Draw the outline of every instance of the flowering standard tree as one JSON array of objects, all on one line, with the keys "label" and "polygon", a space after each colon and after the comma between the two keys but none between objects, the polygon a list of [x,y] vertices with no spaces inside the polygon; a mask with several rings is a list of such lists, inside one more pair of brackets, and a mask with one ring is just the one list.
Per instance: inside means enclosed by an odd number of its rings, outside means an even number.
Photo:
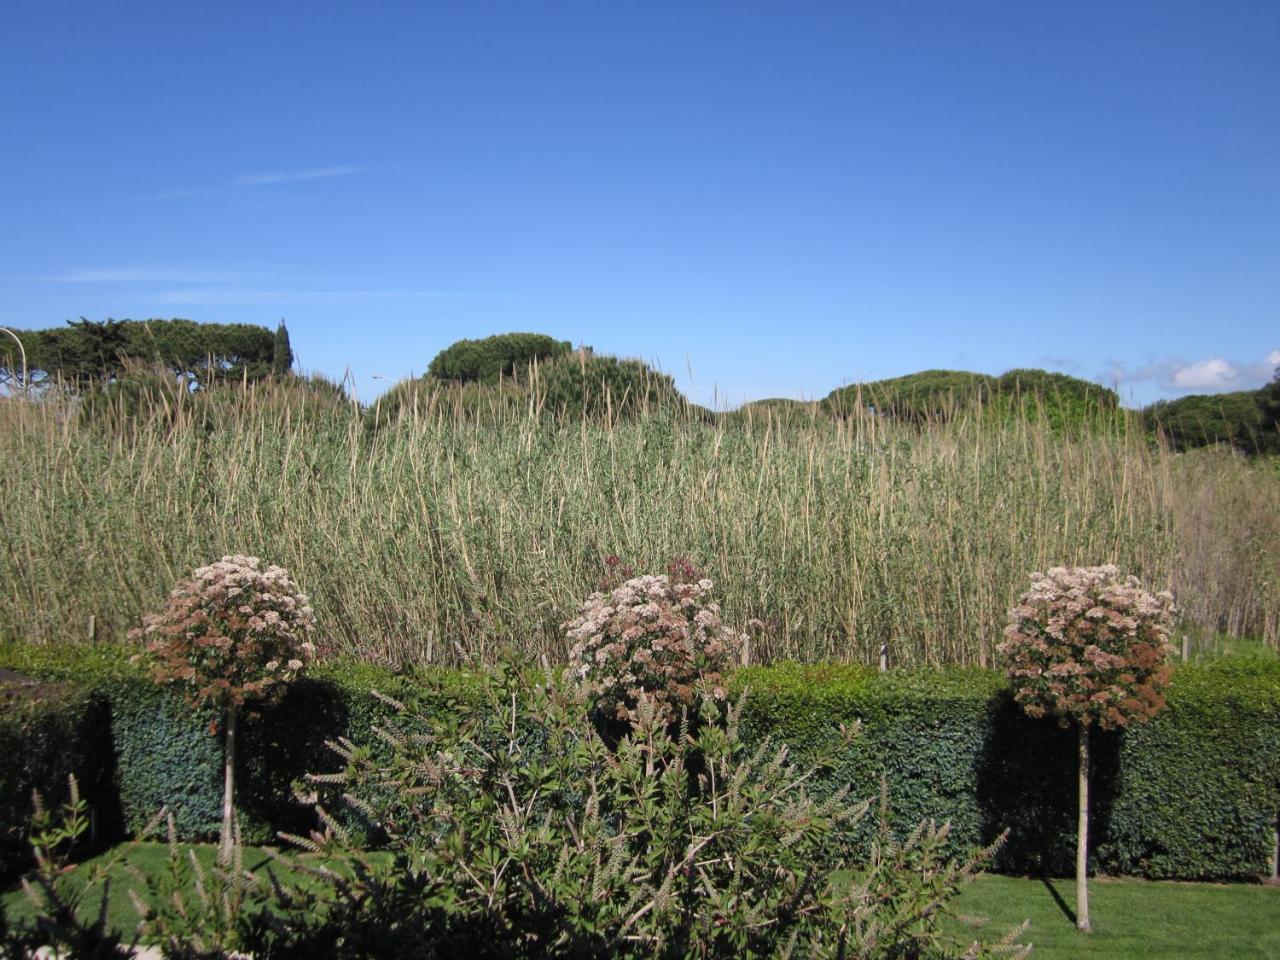
[{"label": "flowering standard tree", "polygon": [[1077,927],[1090,932],[1087,883],[1089,727],[1112,731],[1149,718],[1165,706],[1163,691],[1171,674],[1167,661],[1173,610],[1171,594],[1147,592],[1133,576],[1122,577],[1113,565],[1093,567],[1055,568],[1031,576],[1031,587],[1013,607],[1000,651],[1004,654],[1017,701],[1031,717],[1056,716],[1063,727],[1077,726],[1079,749],[1079,808],[1077,858]]},{"label": "flowering standard tree", "polygon": [[258,558],[235,555],[196,570],[193,578],[175,587],[162,611],[145,617],[141,628],[130,632],[133,639],[144,641],[154,658],[152,672],[158,682],[180,685],[193,706],[216,712],[209,729],[223,734],[224,760],[224,797],[220,856],[228,862],[233,846],[236,730],[237,718],[243,711],[251,716],[254,706],[277,701],[316,653],[310,635],[315,619],[306,597],[282,567],[263,567]]},{"label": "flowering standard tree", "polygon": [[674,722],[687,707],[696,714],[700,683],[715,700],[726,699],[726,682],[721,674],[735,661],[745,637],[722,624],[719,605],[710,599],[714,584],[685,561],[674,561],[667,575],[634,576],[612,588],[593,593],[582,606],[577,617],[563,625],[570,645],[569,668],[584,692],[607,717],[633,721],[641,698],[651,699],[661,720]]}]

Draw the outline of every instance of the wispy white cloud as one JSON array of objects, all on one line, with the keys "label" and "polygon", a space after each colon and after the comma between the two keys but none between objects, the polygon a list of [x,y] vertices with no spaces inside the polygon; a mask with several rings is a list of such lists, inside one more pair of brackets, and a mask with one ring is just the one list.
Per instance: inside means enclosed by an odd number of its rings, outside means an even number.
[{"label": "wispy white cloud", "polygon": [[503,294],[363,285],[361,278],[324,276],[287,266],[233,268],[223,264],[193,264],[177,265],[140,265],[66,269],[61,273],[40,278],[47,282],[122,287],[124,295],[135,302],[158,306],[323,304],[359,305],[366,303],[425,303],[435,301],[507,302],[520,298]]},{"label": "wispy white cloud", "polygon": [[1205,392],[1214,393],[1253,389],[1265,384],[1273,375],[1275,369],[1280,363],[1280,348],[1269,352],[1260,360],[1252,362],[1234,362],[1216,355],[1189,362],[1176,359],[1158,360],[1133,369],[1120,362],[1112,363],[1098,379],[1106,383],[1129,384],[1153,382],[1166,392],[1173,393]]},{"label": "wispy white cloud", "polygon": [[231,187],[248,187],[281,184],[348,176],[372,172],[372,168],[358,166],[341,165],[297,170],[293,171],[246,174],[235,177],[230,182]]},{"label": "wispy white cloud", "polygon": [[148,200],[164,200],[224,194],[252,188],[296,183],[364,174],[374,172],[374,167],[351,165],[332,165],[293,170],[247,173],[234,176],[224,184],[204,187],[181,188],[149,194],[142,199]]},{"label": "wispy white cloud", "polygon": [[446,301],[507,301],[515,298],[506,295],[405,289],[304,289],[282,288],[276,289],[214,286],[177,288],[141,295],[138,299],[154,305],[242,305],[246,306],[299,304],[314,305],[359,305],[363,303],[395,301],[403,302]]},{"label": "wispy white cloud", "polygon": [[1236,389],[1241,373],[1240,368],[1220,357],[1214,357],[1195,362],[1175,370],[1172,377],[1173,385],[1179,390],[1197,390],[1220,391]]},{"label": "wispy white cloud", "polygon": [[279,268],[268,271],[246,271],[211,265],[158,266],[135,265],[137,266],[82,269],[68,269],[61,273],[42,278],[55,283],[86,284],[224,284],[277,282],[272,279],[290,275],[291,271]]}]

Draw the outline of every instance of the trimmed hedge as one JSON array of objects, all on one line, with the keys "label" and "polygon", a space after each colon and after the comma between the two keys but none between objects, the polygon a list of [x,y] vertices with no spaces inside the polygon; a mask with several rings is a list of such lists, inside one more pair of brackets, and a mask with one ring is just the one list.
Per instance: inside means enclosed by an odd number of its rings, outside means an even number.
[{"label": "trimmed hedge", "polygon": [[[1000,673],[978,670],[873,672],[861,667],[781,665],[739,671],[734,686],[750,691],[744,720],[752,734],[786,742],[800,759],[839,735],[839,725],[861,722],[862,732],[817,781],[826,790],[849,782],[857,796],[875,797],[886,782],[895,826],[904,832],[924,818],[951,822],[958,849],[988,842],[1007,827],[1012,833],[996,864],[1001,871],[1069,874],[1075,866],[1075,734],[1022,715]],[[1094,734],[1092,866],[1105,872],[1183,879],[1247,879],[1269,873],[1280,801],[1280,660],[1229,661],[1177,669],[1168,697],[1169,707],[1148,724],[1115,734]],[[3,718],[0,741],[5,756],[22,756],[21,773],[0,778],[0,827],[13,837],[31,785],[56,787],[74,767],[86,783],[114,761],[114,784],[97,792],[105,810],[118,803],[120,824],[134,830],[167,804],[187,840],[214,837],[220,822],[220,743],[175,691],[155,686],[119,647],[59,648],[0,645],[0,665],[61,684],[59,698],[45,698],[43,720]],[[334,663],[314,670],[283,702],[243,728],[239,801],[246,840],[262,842],[279,830],[304,831],[311,826],[311,809],[293,798],[292,785],[307,772],[334,770],[339,763],[323,742],[340,736],[370,744],[372,726],[401,723],[371,691],[388,693],[428,717],[456,709],[474,690],[474,679],[453,670],[400,675],[369,665]],[[868,817],[847,839],[864,844],[874,825]]]},{"label": "trimmed hedge", "polygon": [[[808,667],[790,664],[740,671],[735,686],[750,688],[746,718],[753,730],[787,742],[801,756],[837,734],[839,725],[862,721],[862,734],[822,777],[828,790],[849,782],[856,793],[871,797],[886,783],[895,826],[904,832],[925,818],[952,822],[954,843],[961,848],[992,841],[1005,827],[1012,832],[995,865],[1004,872],[1070,874],[1074,868],[1076,809],[1076,737],[1050,720],[1030,720],[1016,705],[1001,674],[984,670],[900,671],[879,675],[857,667]],[[1280,803],[1280,659],[1237,661],[1178,668],[1168,693],[1168,708],[1147,724],[1112,734],[1094,732],[1091,789],[1091,867],[1104,872],[1167,879],[1246,879],[1269,875]]]},{"label": "trimmed hedge", "polygon": [[31,859],[27,837],[34,790],[38,790],[47,806],[59,806],[69,798],[69,776],[75,775],[82,794],[97,812],[97,822],[110,834],[117,827],[111,782],[111,745],[104,722],[105,702],[84,689],[69,684],[41,683],[33,685],[6,684],[0,687],[0,785],[0,878],[24,868]]},{"label": "trimmed hedge", "polygon": [[[31,676],[61,682],[68,698],[64,711],[72,715],[83,700],[100,706],[96,719],[73,732],[63,723],[72,755],[88,754],[106,762],[114,777],[111,795],[120,825],[130,833],[141,829],[164,806],[173,813],[180,837],[191,841],[216,838],[221,824],[222,769],[221,740],[210,732],[211,714],[194,711],[177,690],[152,683],[143,667],[131,662],[127,651],[113,646],[55,648],[0,644],[0,664]],[[375,666],[342,662],[320,666],[292,687],[282,702],[243,722],[237,747],[239,770],[237,804],[245,842],[261,843],[273,840],[279,830],[304,833],[315,824],[311,807],[295,799],[292,785],[309,772],[333,771],[342,764],[325,742],[343,737],[366,743],[376,725],[396,725],[395,711],[372,695],[375,690],[405,702],[424,715],[451,708],[468,687],[466,674],[441,670],[401,677]],[[0,820],[7,828],[15,811],[23,811],[19,824],[27,821],[31,791],[12,799],[5,783]],[[66,782],[62,768],[53,762],[35,782]]]}]

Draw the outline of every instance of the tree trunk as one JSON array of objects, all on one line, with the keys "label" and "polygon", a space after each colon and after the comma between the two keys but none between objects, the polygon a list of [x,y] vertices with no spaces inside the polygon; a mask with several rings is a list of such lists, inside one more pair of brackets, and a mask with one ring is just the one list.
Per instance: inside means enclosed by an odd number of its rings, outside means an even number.
[{"label": "tree trunk", "polygon": [[223,811],[219,857],[221,864],[226,865],[232,862],[234,831],[234,778],[235,758],[236,710],[234,706],[227,708],[224,714],[224,788]]},{"label": "tree trunk", "polygon": [[1078,839],[1076,865],[1076,906],[1077,928],[1085,932],[1091,932],[1088,901],[1087,874],[1088,823],[1089,737],[1088,727],[1081,721],[1078,726],[1079,760],[1078,801]]}]

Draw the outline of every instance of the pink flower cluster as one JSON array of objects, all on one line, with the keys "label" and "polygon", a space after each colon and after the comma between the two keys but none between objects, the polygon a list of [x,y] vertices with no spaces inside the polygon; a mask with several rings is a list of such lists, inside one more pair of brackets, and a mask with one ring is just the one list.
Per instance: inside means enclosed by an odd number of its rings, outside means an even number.
[{"label": "pink flower cluster", "polygon": [[722,700],[727,694],[722,673],[735,661],[745,637],[721,624],[719,605],[709,600],[713,581],[676,582],[666,575],[648,575],[631,578],[609,591],[593,593],[583,605],[577,617],[563,625],[570,648],[570,669],[588,696],[608,714],[621,719],[633,718],[638,701],[645,696],[653,701],[660,716],[673,721],[682,707],[695,703],[700,680],[711,695]]},{"label": "pink flower cluster", "polygon": [[1151,594],[1132,576],[1122,577],[1113,565],[1093,567],[1059,568],[1032,575],[1030,588],[1013,607],[1000,651],[1006,657],[1017,700],[1031,716],[1056,715],[1064,724],[1074,721],[1110,730],[1136,719],[1144,719],[1164,706],[1163,690],[1171,673],[1167,664],[1174,601],[1168,592]]},{"label": "pink flower cluster", "polygon": [[235,555],[196,570],[192,579],[175,587],[162,611],[145,617],[142,627],[131,632],[130,638],[146,644],[154,659],[153,672],[158,681],[185,685],[192,703],[221,709],[238,708],[250,701],[275,701],[315,655],[316,649],[310,638],[315,619],[306,597],[284,569],[270,564],[264,568],[258,558]]}]

